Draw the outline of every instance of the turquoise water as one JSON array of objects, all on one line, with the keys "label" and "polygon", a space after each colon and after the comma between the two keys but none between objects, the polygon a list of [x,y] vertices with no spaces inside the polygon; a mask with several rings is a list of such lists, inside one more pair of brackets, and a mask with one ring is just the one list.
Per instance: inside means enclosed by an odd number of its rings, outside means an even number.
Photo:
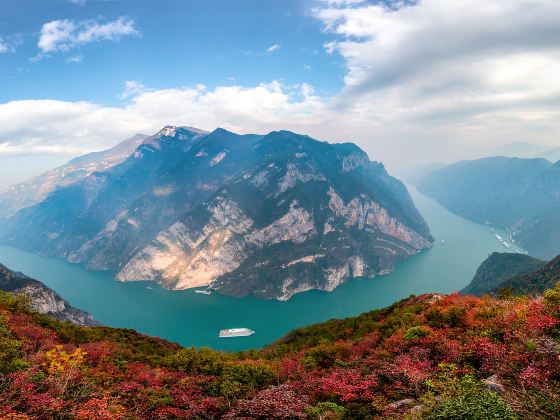
[{"label": "turquoise water", "polygon": [[[196,294],[192,291],[167,291],[150,282],[120,283],[113,280],[110,273],[88,272],[82,266],[72,265],[54,258],[45,258],[9,247],[0,246],[0,262],[11,268],[43,281],[73,305],[89,312],[99,321],[107,326],[133,328],[149,335],[159,336],[186,346],[209,346],[217,349],[238,350],[262,346],[273,341],[294,328],[338,317],[352,316],[376,308],[380,308],[409,295],[431,292],[447,293],[456,291],[468,284],[481,263],[492,251],[507,251],[493,236],[489,227],[470,222],[449,212],[431,199],[411,189],[416,205],[425,218],[436,241],[433,247],[399,264],[394,272],[371,279],[355,279],[331,292],[310,291],[296,295],[287,302],[259,299],[252,297],[237,299],[217,294],[207,295]],[[255,330],[256,334],[250,337],[219,339],[216,335],[221,328],[246,327]]]}]

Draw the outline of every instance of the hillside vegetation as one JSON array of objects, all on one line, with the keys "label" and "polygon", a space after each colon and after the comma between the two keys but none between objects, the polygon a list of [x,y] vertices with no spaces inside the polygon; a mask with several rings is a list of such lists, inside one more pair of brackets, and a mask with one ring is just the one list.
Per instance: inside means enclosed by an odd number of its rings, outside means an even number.
[{"label": "hillside vegetation", "polygon": [[204,349],[183,348],[160,339],[147,337],[129,330],[71,325],[31,311],[25,298],[7,293],[0,293],[0,417],[5,418],[125,419],[136,418],[301,418],[340,419],[389,418],[474,419],[557,418],[560,413],[560,375],[559,354],[560,288],[556,287],[537,297],[519,297],[503,300],[487,296],[435,295],[413,296],[386,308],[343,320],[334,320],[297,330],[263,350],[233,354]]},{"label": "hillside vegetation", "polygon": [[[502,253],[494,252],[484,261],[478,269],[473,279],[469,285],[460,291],[464,294],[480,295],[484,293],[494,293],[505,287],[504,283],[510,280],[514,277],[530,274],[546,265],[546,261],[540,260],[527,255],[512,253]],[[554,286],[553,282],[549,287]],[[544,289],[538,292],[542,293]]]}]

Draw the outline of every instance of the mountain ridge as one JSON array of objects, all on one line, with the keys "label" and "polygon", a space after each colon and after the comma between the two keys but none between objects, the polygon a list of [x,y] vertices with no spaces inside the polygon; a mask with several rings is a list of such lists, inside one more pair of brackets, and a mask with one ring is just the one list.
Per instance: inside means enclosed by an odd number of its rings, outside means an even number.
[{"label": "mountain ridge", "polygon": [[168,126],[143,141],[133,153],[120,163],[100,172],[94,172],[78,182],[55,191],[39,204],[21,210],[7,222],[1,235],[3,242],[44,255],[60,257],[95,270],[113,270],[120,281],[154,280],[165,287],[175,289],[206,286],[237,297],[252,294],[266,298],[288,299],[295,293],[312,289],[331,290],[353,277],[377,275],[391,270],[396,262],[430,246],[433,239],[425,222],[416,209],[404,185],[388,174],[381,163],[370,161],[366,153],[351,143],[333,144],[283,130],[263,135],[241,135],[219,128],[210,133],[181,127]]}]

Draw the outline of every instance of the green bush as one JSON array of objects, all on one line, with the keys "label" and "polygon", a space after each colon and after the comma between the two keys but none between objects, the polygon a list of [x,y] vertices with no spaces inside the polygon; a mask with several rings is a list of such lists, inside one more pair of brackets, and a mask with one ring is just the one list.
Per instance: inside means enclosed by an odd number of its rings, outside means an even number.
[{"label": "green bush", "polygon": [[464,420],[486,420],[490,419],[511,420],[517,419],[516,415],[509,405],[495,393],[487,391],[480,391],[482,392],[465,394],[449,400],[440,405],[425,417],[429,419]]},{"label": "green bush", "polygon": [[409,328],[404,337],[406,340],[410,340],[422,338],[428,335],[429,333],[424,327],[420,326],[415,326],[413,327]]},{"label": "green bush", "polygon": [[172,369],[193,374],[198,374],[219,375],[223,372],[226,362],[232,358],[231,355],[208,348],[204,348],[197,349],[192,347],[182,349],[169,356],[165,360],[165,364]]},{"label": "green bush", "polygon": [[21,346],[21,342],[13,338],[13,336],[5,325],[4,318],[0,316],[0,373],[6,374],[17,370],[24,369],[28,365],[20,358]]},{"label": "green bush", "polygon": [[469,420],[487,420],[491,419],[510,420],[518,419],[512,408],[496,393],[486,390],[481,382],[469,375],[464,376],[461,378],[453,378],[453,370],[445,373],[441,378],[445,378],[444,382],[439,384],[442,390],[447,391],[440,397],[444,398],[443,402],[437,404],[434,408],[423,415],[424,419]]}]

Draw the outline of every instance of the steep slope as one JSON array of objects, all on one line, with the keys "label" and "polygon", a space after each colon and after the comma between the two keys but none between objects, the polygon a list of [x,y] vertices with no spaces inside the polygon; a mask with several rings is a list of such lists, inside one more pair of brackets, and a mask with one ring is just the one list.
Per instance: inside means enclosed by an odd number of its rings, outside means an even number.
[{"label": "steep slope", "polygon": [[234,296],[253,294],[268,298],[288,299],[295,293],[312,289],[331,290],[352,277],[371,276],[391,270],[396,262],[430,246],[432,239],[426,224],[414,206],[404,185],[387,174],[382,164],[371,162],[366,154],[353,144],[331,144],[286,131],[273,132],[265,136],[235,134],[222,129],[209,133],[183,127],[167,127],[149,138],[124,162],[106,171],[95,173],[67,188],[59,189],[38,205],[19,211],[7,224],[2,236],[4,242],[45,255],[54,255],[76,263],[84,263],[89,269],[113,269],[120,281],[154,280],[168,288],[179,289],[206,286]]},{"label": "steep slope", "polygon": [[482,295],[481,294],[494,292],[503,287],[502,284],[513,277],[531,274],[546,265],[546,261],[539,260],[526,255],[513,253],[502,253],[494,252],[484,261],[478,269],[473,279],[469,285],[460,291],[463,294]]},{"label": "steep slope", "polygon": [[330,321],[296,330],[265,349],[237,354],[218,352],[207,349],[184,348],[128,330],[99,327],[82,327],[60,322],[32,312],[11,295],[0,293],[0,415],[9,418],[94,418],[117,419],[193,418],[302,419],[525,419],[544,420],[558,417],[560,396],[559,334],[560,314],[560,287],[538,297],[503,300],[489,297],[430,295],[411,297],[388,307],[351,318]]},{"label": "steep slope", "polygon": [[457,163],[435,171],[425,177],[419,184],[419,190],[431,196],[451,211],[471,220],[481,223],[489,223],[507,229],[515,240],[521,244],[530,254],[538,258],[549,259],[560,253],[560,162],[554,164],[544,159],[526,159],[495,157]]},{"label": "steep slope", "polygon": [[55,292],[42,283],[17,272],[11,271],[0,263],[0,290],[25,295],[30,298],[32,307],[37,312],[50,315],[58,319],[80,325],[95,325],[97,324],[90,314],[75,308],[70,305]]},{"label": "steep slope", "polygon": [[508,290],[516,294],[538,294],[542,293],[547,289],[554,287],[560,280],[560,256],[558,256],[538,270],[528,274],[521,274],[510,277],[499,284],[494,290],[495,293],[503,289]]},{"label": "steep slope", "polygon": [[0,218],[11,216],[19,210],[36,204],[40,202],[56,189],[68,186],[84,178],[93,172],[105,170],[112,167],[125,160],[148,136],[141,134],[136,135],[118,144],[112,148],[104,151],[91,153],[74,159],[60,167],[49,171],[20,184],[15,185],[0,193]]}]

